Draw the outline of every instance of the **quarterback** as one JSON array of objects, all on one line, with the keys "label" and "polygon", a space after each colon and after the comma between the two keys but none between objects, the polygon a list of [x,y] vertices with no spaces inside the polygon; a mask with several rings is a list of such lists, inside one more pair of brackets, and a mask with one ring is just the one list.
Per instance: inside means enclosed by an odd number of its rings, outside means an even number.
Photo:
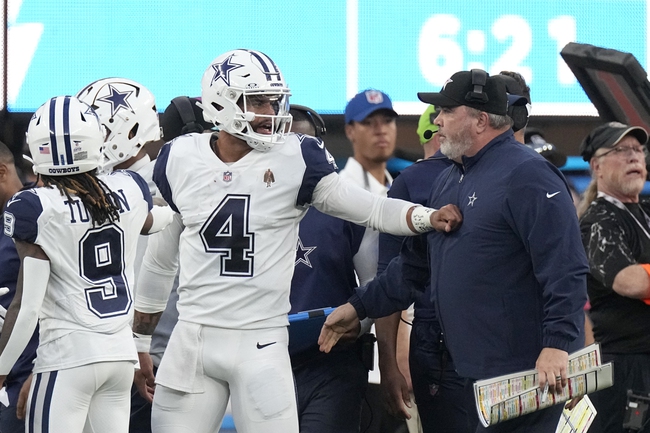
[{"label": "quarterback", "polygon": [[[169,269],[178,253],[180,269],[178,320],[157,373],[152,415],[153,432],[217,432],[230,397],[236,427],[239,433],[298,432],[298,420],[290,360],[287,349],[287,318],[299,223],[310,205],[325,213],[391,233],[411,235],[431,230],[452,231],[462,219],[456,207],[446,206],[437,211],[403,201],[378,197],[339,179],[333,159],[320,139],[290,132],[289,89],[277,65],[262,52],[241,49],[228,52],[214,59],[202,76],[202,105],[204,118],[220,128],[217,134],[186,134],[164,145],[154,167],[154,179],[164,199],[180,216],[165,232],[170,245],[149,248],[142,265],[136,302],[134,331],[144,335],[151,334],[158,314],[164,309],[173,274]],[[148,365],[146,352],[140,352],[141,364]],[[161,284],[161,275],[170,275],[169,282]],[[153,384],[153,372],[148,379]]]}]

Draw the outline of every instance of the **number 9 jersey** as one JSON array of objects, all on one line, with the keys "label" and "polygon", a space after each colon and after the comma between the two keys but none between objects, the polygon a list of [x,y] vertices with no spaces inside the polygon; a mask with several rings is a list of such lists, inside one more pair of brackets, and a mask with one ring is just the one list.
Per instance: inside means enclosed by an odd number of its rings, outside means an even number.
[{"label": "number 9 jersey", "polygon": [[[51,273],[39,316],[40,336],[34,372],[59,370],[102,361],[138,361],[130,327],[133,301],[133,267],[138,237],[152,205],[151,195],[146,183],[137,173],[118,171],[107,175],[97,176],[113,191],[119,210],[119,220],[94,227],[90,215],[80,200],[73,195],[71,201],[55,187],[42,187],[19,192],[8,201],[4,215],[4,234],[15,239],[39,245],[50,259]],[[25,287],[25,294],[29,297],[29,288]]]}]

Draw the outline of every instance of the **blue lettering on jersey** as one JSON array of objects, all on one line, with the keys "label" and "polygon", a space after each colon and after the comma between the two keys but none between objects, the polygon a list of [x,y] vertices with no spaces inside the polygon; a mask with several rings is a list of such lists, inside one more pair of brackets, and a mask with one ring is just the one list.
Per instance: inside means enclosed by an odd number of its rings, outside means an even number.
[{"label": "blue lettering on jersey", "polygon": [[120,214],[121,213],[125,212],[126,207],[126,211],[130,211],[130,207],[127,200],[125,195],[122,189],[117,190],[119,191],[113,193],[113,197],[116,199],[116,203],[118,206]]},{"label": "blue lettering on jersey", "polygon": [[81,200],[75,199],[63,201],[68,207],[70,211],[70,223],[78,223],[76,222],[86,223],[90,221],[90,216],[87,209],[82,205]]}]

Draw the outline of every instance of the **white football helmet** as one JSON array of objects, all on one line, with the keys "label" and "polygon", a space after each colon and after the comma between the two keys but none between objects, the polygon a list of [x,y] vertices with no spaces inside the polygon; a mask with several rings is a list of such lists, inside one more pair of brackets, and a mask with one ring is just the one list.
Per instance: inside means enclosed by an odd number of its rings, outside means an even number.
[{"label": "white football helmet", "polygon": [[[203,110],[204,119],[230,134],[246,141],[248,145],[257,150],[265,151],[277,144],[283,143],[292,119],[289,113],[289,100],[290,92],[279,69],[268,56],[258,51],[240,49],[227,52],[217,57],[206,70],[202,79],[202,101],[200,105]],[[250,124],[256,117],[270,120],[270,134],[257,133]],[[249,110],[251,104],[260,103],[265,103],[271,102],[275,115],[257,114]]]},{"label": "white football helmet", "polygon": [[154,96],[146,87],[132,80],[121,78],[106,78],[91,83],[78,93],[77,97],[91,106],[97,113],[106,131],[106,145],[104,149],[104,157],[103,170],[110,171],[116,165],[136,155],[147,141],[161,140],[161,131]]},{"label": "white football helmet", "polygon": [[52,98],[36,110],[29,123],[26,138],[33,160],[33,172],[51,176],[62,176],[87,172],[99,167],[102,160],[102,148],[104,144],[104,132],[98,117],[89,105],[72,96],[61,96]]}]

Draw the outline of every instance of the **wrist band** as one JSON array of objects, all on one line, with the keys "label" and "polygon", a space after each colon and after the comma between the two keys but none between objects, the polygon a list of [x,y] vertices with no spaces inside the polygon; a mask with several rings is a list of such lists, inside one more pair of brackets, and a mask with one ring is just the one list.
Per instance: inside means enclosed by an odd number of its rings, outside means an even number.
[{"label": "wrist band", "polygon": [[135,345],[138,353],[139,352],[149,353],[152,340],[152,335],[141,334],[133,332],[133,336]]},{"label": "wrist band", "polygon": [[424,233],[432,230],[433,228],[430,221],[430,215],[437,210],[430,208],[422,206],[417,206],[412,210],[411,217],[411,221],[415,230],[419,233]]},{"label": "wrist band", "polygon": [[[650,264],[640,264],[640,265],[646,272],[650,277]],[[646,298],[644,299],[641,300],[648,305],[650,305],[650,298]]]}]

